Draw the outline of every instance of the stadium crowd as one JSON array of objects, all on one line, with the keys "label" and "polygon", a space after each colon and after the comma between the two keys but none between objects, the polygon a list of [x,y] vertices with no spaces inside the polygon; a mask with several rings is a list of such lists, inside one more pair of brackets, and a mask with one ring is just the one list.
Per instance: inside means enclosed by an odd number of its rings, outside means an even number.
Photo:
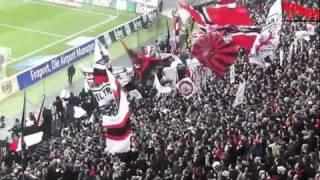
[{"label": "stadium crowd", "polygon": [[[167,179],[182,180],[229,179],[246,180],[250,179],[299,180],[320,179],[320,54],[320,39],[319,32],[308,41],[304,40],[294,48],[292,57],[289,57],[290,46],[294,40],[296,30],[306,30],[306,22],[284,22],[282,29],[281,47],[284,53],[283,62],[280,66],[279,52],[268,68],[261,68],[249,63],[246,56],[240,55],[235,65],[236,71],[236,82],[231,84],[227,75],[222,79],[216,79],[215,75],[200,67],[196,72],[201,83],[196,94],[189,101],[174,91],[168,96],[155,96],[151,90],[149,96],[139,100],[131,100],[131,108],[133,113],[131,120],[133,131],[131,142],[131,152],[119,154],[110,154],[105,152],[105,141],[102,135],[100,113],[96,110],[93,96],[89,93],[81,92],[80,96],[73,96],[67,103],[82,106],[88,111],[88,118],[92,113],[96,114],[94,121],[86,118],[71,120],[61,105],[59,98],[54,104],[57,108],[58,117],[67,121],[59,136],[43,142],[34,149],[27,150],[23,157],[13,152],[0,160],[0,179],[19,179],[23,177],[22,168],[27,179],[44,179],[51,180],[64,179],[68,180],[111,179],[117,180]],[[237,84],[246,79],[245,103],[235,108],[232,106],[237,88]],[[262,6],[254,5],[256,19],[262,22],[267,9]],[[112,108],[107,111],[113,113]]]}]

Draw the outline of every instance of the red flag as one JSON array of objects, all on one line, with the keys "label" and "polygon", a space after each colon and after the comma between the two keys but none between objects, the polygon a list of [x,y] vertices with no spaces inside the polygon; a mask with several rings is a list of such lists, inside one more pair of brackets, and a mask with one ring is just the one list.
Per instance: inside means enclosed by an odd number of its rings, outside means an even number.
[{"label": "red flag", "polygon": [[207,7],[203,8],[204,12],[204,13],[209,21],[213,24],[222,25],[235,25],[250,26],[254,25],[254,24],[245,6],[234,7],[236,8],[223,7],[215,8],[211,7]]},{"label": "red flag", "polygon": [[216,25],[212,25],[206,27],[207,32],[218,32],[222,35],[223,35],[226,41],[228,42],[232,42],[236,45],[241,46],[239,47],[244,48],[247,53],[249,53],[253,45],[256,38],[259,34],[260,33],[258,33],[260,29],[255,27],[240,27],[232,25],[222,26]]},{"label": "red flag", "polygon": [[250,26],[254,24],[245,6],[241,6],[232,8],[226,7],[224,6],[216,8],[210,7],[204,7],[201,9],[202,11],[197,10],[193,7],[186,3],[180,3],[180,7],[184,9],[189,12],[189,13],[193,18],[199,25],[203,26],[206,24],[229,25],[235,25]]},{"label": "red flag", "polygon": [[209,68],[213,70],[218,77],[223,77],[225,70],[235,61],[238,54],[238,49],[239,47],[231,42],[226,42],[221,34],[217,32],[208,32],[200,35],[195,41],[192,48],[192,53],[204,66]]},{"label": "red flag", "polygon": [[181,2],[180,5],[180,7],[186,10],[191,15],[195,22],[202,26],[206,25],[205,24],[205,21],[203,15],[193,7],[190,5],[186,3]]},{"label": "red flag", "polygon": [[308,20],[320,20],[320,10],[318,9],[304,7],[303,5],[300,5],[293,2],[289,2],[287,1],[282,3],[283,10],[287,13],[287,19],[290,20],[296,16],[298,16],[306,18]]},{"label": "red flag", "polygon": [[143,76],[144,76],[146,71],[151,70],[152,66],[158,64],[162,62],[162,60],[158,58],[152,57],[148,57],[143,53],[134,51],[126,46],[126,44],[121,41],[121,42],[126,50],[131,60],[136,77],[138,80],[142,80]]},{"label": "red flag", "polygon": [[235,44],[245,49],[246,52],[249,53],[251,49],[252,48],[256,38],[258,35],[258,33],[235,33],[230,35],[231,37],[231,41]]},{"label": "red flag", "polygon": [[93,80],[95,84],[96,85],[100,85],[104,83],[107,83],[109,81],[106,70],[106,64],[104,60],[101,60],[95,63],[97,64],[94,65],[93,74]]}]

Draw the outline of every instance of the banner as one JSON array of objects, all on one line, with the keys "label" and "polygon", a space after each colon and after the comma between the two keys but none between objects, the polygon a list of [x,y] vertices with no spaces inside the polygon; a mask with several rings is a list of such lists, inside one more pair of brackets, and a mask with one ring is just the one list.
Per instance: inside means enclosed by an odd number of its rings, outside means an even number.
[{"label": "banner", "polygon": [[15,93],[15,92],[19,91],[18,81],[17,80],[16,76],[13,76],[3,79],[0,80],[0,101],[1,101],[7,97]]},{"label": "banner", "polygon": [[33,84],[54,73],[70,65],[93,52],[95,47],[95,42],[96,41],[93,40],[89,41],[89,42],[78,47],[70,50],[61,55],[54,58],[42,64],[32,68],[27,71],[23,72],[17,76],[18,81],[20,89],[23,89]]},{"label": "banner", "polygon": [[178,91],[186,98],[188,99],[189,98],[195,93],[195,86],[193,82],[190,78],[186,78],[182,79],[182,80],[178,82],[177,87]]},{"label": "banner", "polygon": [[130,0],[136,2],[136,11],[137,13],[141,13],[142,14],[147,13],[153,10],[153,9],[157,9],[159,5],[159,0]]},{"label": "banner", "polygon": [[134,32],[136,32],[143,28],[144,25],[154,20],[156,16],[156,11],[153,11],[149,13],[151,14],[147,14],[143,16],[140,16],[125,24],[119,26],[108,32],[106,32],[102,34],[98,37],[99,41],[103,43],[104,44],[111,44],[129,35]]},{"label": "banner", "polygon": [[98,103],[100,107],[105,105],[109,103],[114,99],[113,96],[112,92],[110,88],[110,83],[106,84],[104,84],[99,87],[93,88],[91,88],[91,90]]}]

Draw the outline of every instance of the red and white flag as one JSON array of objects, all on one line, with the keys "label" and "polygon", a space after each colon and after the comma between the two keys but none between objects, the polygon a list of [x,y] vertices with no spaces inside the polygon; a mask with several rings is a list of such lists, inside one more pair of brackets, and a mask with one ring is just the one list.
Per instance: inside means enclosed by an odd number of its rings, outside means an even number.
[{"label": "red and white flag", "polygon": [[119,153],[128,152],[130,149],[131,127],[130,122],[131,111],[129,106],[130,104],[127,98],[127,94],[122,88],[119,82],[113,75],[110,71],[106,70],[110,80],[110,88],[111,90],[117,105],[118,105],[118,111],[117,115],[113,116],[102,116],[102,121],[103,121],[102,125],[105,132],[104,136],[106,139],[106,151],[110,153]]},{"label": "red and white flag", "polygon": [[96,40],[95,46],[94,57],[94,62],[93,77],[93,81],[95,84],[96,85],[100,85],[104,83],[107,83],[109,79],[108,78],[106,71],[106,69],[111,67],[111,64],[110,55],[108,51],[99,41],[100,40]]},{"label": "red and white flag", "polygon": [[[25,135],[23,139],[26,146],[26,148],[30,147],[39,143],[42,141],[43,135],[44,133],[41,131],[31,134],[27,135]],[[22,139],[20,138],[15,140],[14,140],[10,143],[9,148],[9,150],[14,152],[18,152],[22,150]]]},{"label": "red and white flag", "polygon": [[201,26],[205,26],[206,25],[206,21],[205,20],[203,14],[202,14],[192,6],[187,3],[182,2],[179,4],[181,8],[182,8],[188,12],[195,22]]},{"label": "red and white flag", "polygon": [[261,33],[257,37],[254,43],[249,55],[249,59],[251,62],[254,61],[260,61],[268,56],[273,56],[275,51],[277,47],[280,42],[280,32],[282,24],[282,11],[281,0],[277,0],[270,9],[266,22],[262,29]]},{"label": "red and white flag", "polygon": [[[226,25],[246,26],[250,26],[254,25],[254,23],[252,19],[251,19],[246,7],[242,5],[242,6],[235,7],[231,6],[232,8],[228,6],[216,7],[201,7],[201,9],[196,9],[190,5],[186,3],[180,3],[180,7],[184,9],[191,15],[195,22],[204,27],[205,25],[210,24],[216,24],[221,26]],[[225,18],[228,17],[230,18]]]},{"label": "red and white flag", "polygon": [[120,136],[113,136],[113,137],[109,135],[106,136],[106,148],[105,150],[110,153],[122,153],[130,151],[131,139],[131,131],[129,131]]},{"label": "red and white flag", "polygon": [[131,114],[129,107],[129,102],[124,91],[121,91],[120,100],[117,116],[109,116],[103,115],[102,117],[103,127],[107,128],[111,128],[122,127],[128,121]]}]

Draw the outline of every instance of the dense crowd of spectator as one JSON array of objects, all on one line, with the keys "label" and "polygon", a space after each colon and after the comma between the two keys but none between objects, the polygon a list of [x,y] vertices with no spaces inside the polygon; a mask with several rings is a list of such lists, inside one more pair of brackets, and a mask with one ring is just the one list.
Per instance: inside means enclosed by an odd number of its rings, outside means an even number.
[{"label": "dense crowd of spectator", "polygon": [[[291,59],[289,55],[290,47],[295,38],[295,31],[306,29],[306,22],[283,22],[281,43],[280,47],[284,52],[284,63],[280,66],[279,52],[268,68],[260,68],[255,65],[249,64],[246,56],[241,56],[235,65],[236,71],[236,83],[230,84],[228,75],[223,79],[215,78],[213,74],[200,67],[196,72],[198,80],[203,81],[196,94],[189,101],[175,92],[167,96],[151,96],[138,100],[131,100],[131,107],[133,114],[131,118],[133,132],[130,152],[119,154],[110,154],[105,152],[105,141],[102,135],[100,116],[102,112],[94,110],[94,100],[91,94],[83,92],[78,96],[74,96],[68,103],[85,105],[87,111],[95,115],[93,120],[88,118],[77,119],[66,123],[59,136],[44,142],[36,147],[25,152],[23,156],[13,153],[0,160],[0,179],[18,179],[23,177],[22,168],[27,179],[42,179],[55,180],[60,178],[68,180],[95,179],[107,180],[112,179],[118,180],[133,179],[168,179],[180,180],[229,179],[246,180],[253,179],[295,180],[320,179],[320,62],[319,58],[320,38],[319,34],[314,35],[309,41],[301,40],[295,48]],[[237,89],[237,84],[246,79],[245,103],[235,108],[232,107]],[[58,97],[55,103],[59,118],[68,117],[63,108],[61,102]],[[267,9],[255,4],[257,21],[263,22],[264,17],[257,15]],[[106,110],[112,113],[114,108]]]}]

